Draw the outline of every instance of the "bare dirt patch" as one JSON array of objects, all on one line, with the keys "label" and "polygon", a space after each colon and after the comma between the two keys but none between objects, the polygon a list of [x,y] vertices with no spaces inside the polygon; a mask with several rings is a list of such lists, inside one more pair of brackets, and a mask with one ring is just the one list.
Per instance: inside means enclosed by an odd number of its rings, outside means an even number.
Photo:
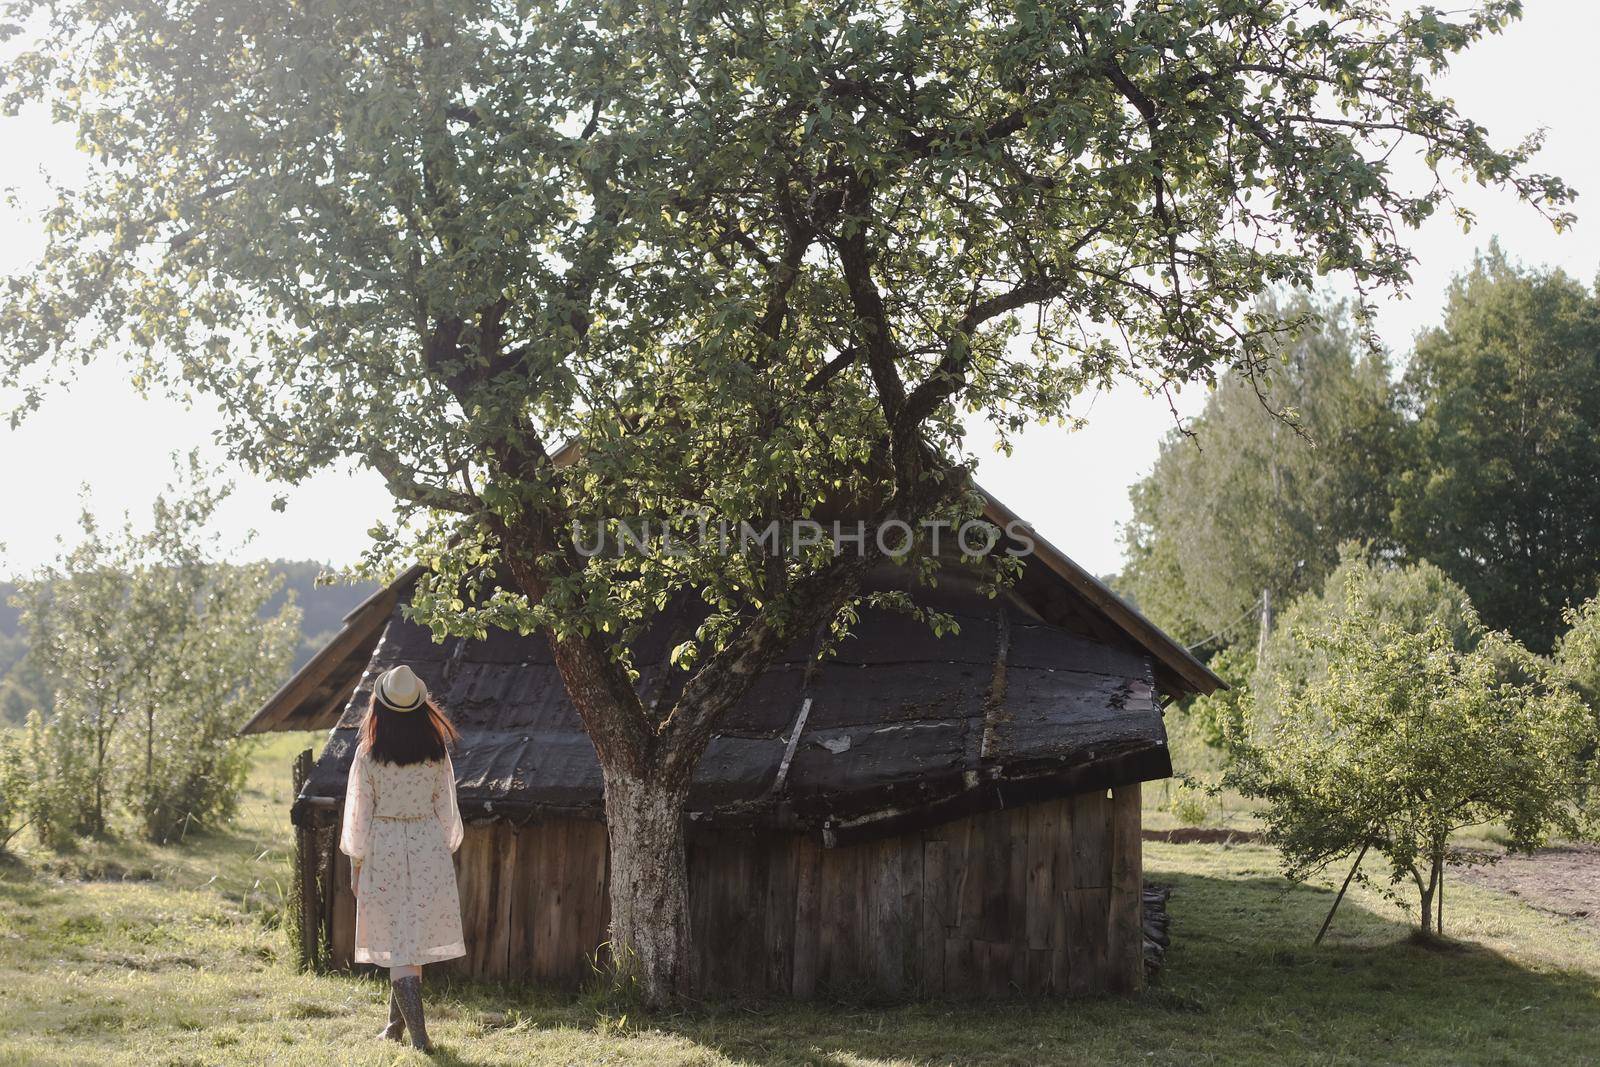
[{"label": "bare dirt patch", "polygon": [[1167,830],[1142,830],[1142,839],[1173,844],[1240,844],[1264,840],[1264,835],[1256,831],[1221,828],[1195,827],[1181,827]]},{"label": "bare dirt patch", "polygon": [[1489,887],[1519,898],[1539,909],[1582,921],[1600,928],[1600,846],[1572,845],[1539,850],[1531,855],[1503,857],[1497,864],[1466,868],[1457,875],[1474,884]]}]

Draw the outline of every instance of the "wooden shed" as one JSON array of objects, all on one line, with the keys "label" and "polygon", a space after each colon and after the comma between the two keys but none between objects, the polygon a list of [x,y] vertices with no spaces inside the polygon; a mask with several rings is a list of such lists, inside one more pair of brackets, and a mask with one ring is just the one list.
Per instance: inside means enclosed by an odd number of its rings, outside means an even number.
[{"label": "wooden shed", "polygon": [[[707,992],[809,996],[821,991],[894,997],[987,997],[1133,990],[1143,978],[1140,784],[1171,775],[1160,709],[1165,699],[1222,685],[1202,664],[1042,539],[1013,589],[993,600],[953,573],[912,597],[955,616],[960,632],[940,638],[903,614],[868,610],[834,656],[817,661],[813,641],[797,641],[722,725],[699,767],[689,805],[689,877],[697,972]],[[304,955],[333,968],[351,965],[354,910],[347,863],[334,844],[356,727],[377,675],[400,661],[414,667],[450,712],[464,735],[454,762],[467,835],[457,861],[469,956],[450,965],[474,976],[574,985],[589,977],[607,929],[607,850],[599,766],[542,639],[495,632],[488,640],[436,642],[402,615],[417,569],[355,608],[341,631],[245,726],[245,732],[330,729],[319,759],[302,756],[294,805]],[[674,680],[665,636],[634,647],[642,691],[657,698]],[[988,516],[1002,526],[1016,517],[991,497]],[[887,567],[872,582],[893,589],[904,577]]]}]

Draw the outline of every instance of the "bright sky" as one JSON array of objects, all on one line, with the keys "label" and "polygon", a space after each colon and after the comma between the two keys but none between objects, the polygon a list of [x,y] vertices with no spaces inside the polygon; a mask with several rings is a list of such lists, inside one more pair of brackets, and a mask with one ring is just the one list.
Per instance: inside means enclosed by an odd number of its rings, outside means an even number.
[{"label": "bright sky", "polygon": [[[85,370],[69,393],[59,393],[18,431],[0,431],[0,578],[29,569],[54,556],[57,538],[74,532],[80,485],[88,485],[92,509],[108,520],[129,509],[141,516],[170,474],[169,454],[198,447],[215,462],[224,457],[210,442],[218,417],[203,401],[190,408],[166,399],[140,400],[128,385],[121,363],[108,359]],[[1119,525],[1129,518],[1127,487],[1150,470],[1162,436],[1173,424],[1166,402],[1127,386],[1093,398],[1086,430],[1073,432],[1041,427],[1025,435],[1012,457],[993,455],[982,463],[980,480],[1052,541],[1096,574],[1120,567]],[[1543,126],[1549,135],[1537,168],[1558,174],[1600,202],[1600,148],[1593,111],[1600,94],[1600,67],[1592,54],[1600,33],[1600,5],[1587,0],[1528,0],[1526,18],[1459,61],[1444,88],[1503,145]],[[1437,321],[1447,281],[1495,234],[1510,255],[1526,263],[1560,266],[1588,284],[1600,268],[1600,214],[1590,219],[1590,198],[1578,200],[1579,225],[1559,237],[1531,210],[1505,193],[1470,188],[1461,199],[1478,214],[1479,227],[1469,235],[1443,216],[1432,221],[1413,237],[1419,261],[1409,299],[1391,300],[1380,310],[1380,334],[1402,358],[1417,331]],[[342,566],[356,559],[374,518],[388,515],[388,497],[375,475],[328,473],[288,491],[288,508],[280,514],[269,509],[278,487],[236,471],[237,491],[218,521],[233,543],[258,532],[242,555],[315,559]],[[41,171],[68,180],[80,167],[69,135],[36,115],[0,120],[0,187],[16,187],[26,207],[0,215],[0,275],[25,270],[41,246],[37,218],[29,206],[45,203]],[[1178,398],[1180,412],[1191,416],[1203,405],[1203,394],[1193,389]]]}]

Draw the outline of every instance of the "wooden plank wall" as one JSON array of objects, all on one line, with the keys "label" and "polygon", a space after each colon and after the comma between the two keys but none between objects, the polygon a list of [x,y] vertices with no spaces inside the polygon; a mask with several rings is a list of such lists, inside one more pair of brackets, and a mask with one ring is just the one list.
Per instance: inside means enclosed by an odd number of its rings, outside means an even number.
[{"label": "wooden plank wall", "polygon": [[[727,834],[695,838],[688,856],[697,970],[707,993],[952,998],[1132,992],[1142,981],[1140,806],[1138,784],[975,816],[877,841],[829,849],[800,834]],[[518,827],[502,823],[471,825],[456,858],[468,957],[450,966],[464,975],[572,986],[589,977],[607,927],[607,846],[603,824],[555,818]],[[334,966],[348,965],[354,908],[348,892],[348,865],[341,863],[334,896]]]},{"label": "wooden plank wall", "polygon": [[557,819],[517,826],[505,823],[470,825],[455,858],[468,956],[452,965],[458,972],[476,977],[521,980],[554,985],[577,985],[592,974],[592,959],[604,940],[608,921],[607,844],[604,824],[590,821]]},{"label": "wooden plank wall", "polygon": [[329,890],[331,898],[328,912],[331,918],[329,945],[330,966],[338,971],[353,967],[354,937],[356,902],[351,879],[352,870],[349,857],[338,851],[335,836],[332,857],[332,873]]}]

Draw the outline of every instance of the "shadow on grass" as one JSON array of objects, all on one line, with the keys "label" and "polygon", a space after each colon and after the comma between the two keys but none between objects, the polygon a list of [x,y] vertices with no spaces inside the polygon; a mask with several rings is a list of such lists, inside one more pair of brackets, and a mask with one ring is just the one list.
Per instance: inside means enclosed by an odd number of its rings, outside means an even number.
[{"label": "shadow on grass", "polygon": [[[1304,886],[1287,892],[1269,849],[1156,846],[1149,850],[1151,878],[1172,885],[1173,942],[1162,979],[1138,998],[1061,1002],[929,1003],[876,1007],[845,997],[805,1004],[725,1001],[680,1014],[647,1014],[552,990],[428,978],[430,1011],[438,1012],[442,1065],[588,1062],[575,1048],[630,1063],[735,1061],[742,1064],[865,1067],[869,1064],[1155,1064],[1594,1063],[1600,1004],[1600,949],[1587,934],[1478,891],[1455,896],[1461,929],[1504,929],[1506,941],[1537,946],[1527,957],[1550,961],[1534,967],[1468,941],[1444,951],[1411,942],[1405,922],[1347,899],[1326,945],[1309,944],[1333,894]],[[104,915],[112,929],[95,925],[105,901],[74,882],[31,878],[28,867],[0,866],[0,927],[11,939],[10,963],[46,973],[54,960],[82,958],[97,967],[112,948],[154,969],[177,970],[188,943],[152,947],[134,936],[165,929],[173,917],[167,899],[138,889],[138,905]],[[243,871],[257,862],[251,834],[225,832],[193,842],[180,878],[163,879],[166,887],[203,882],[207,866]],[[276,1026],[338,1021],[355,1009],[351,1033],[381,1026],[382,1000],[336,983],[321,987],[316,1015]],[[194,1010],[224,1018],[227,1008],[208,1003]],[[125,864],[144,862],[123,852]]]},{"label": "shadow on grass", "polygon": [[[1447,951],[1414,942],[1407,925],[1346,900],[1339,914],[1337,939],[1316,948],[1309,944],[1333,894],[1309,887],[1286,892],[1281,879],[1173,874],[1161,877],[1172,884],[1173,943],[1162,978],[1136,999],[1094,998],[1064,1002],[926,1003],[866,1009],[857,1002],[722,1002],[679,1015],[630,1015],[620,1033],[654,1030],[673,1034],[741,1063],[849,1067],[881,1062],[930,1064],[1145,1063],[1473,1063],[1588,1062],[1595,1056],[1600,976],[1580,970],[1535,969],[1471,942],[1455,942]],[[618,1025],[569,997],[517,988],[451,983],[462,1011],[514,1012],[538,1027]]]}]

